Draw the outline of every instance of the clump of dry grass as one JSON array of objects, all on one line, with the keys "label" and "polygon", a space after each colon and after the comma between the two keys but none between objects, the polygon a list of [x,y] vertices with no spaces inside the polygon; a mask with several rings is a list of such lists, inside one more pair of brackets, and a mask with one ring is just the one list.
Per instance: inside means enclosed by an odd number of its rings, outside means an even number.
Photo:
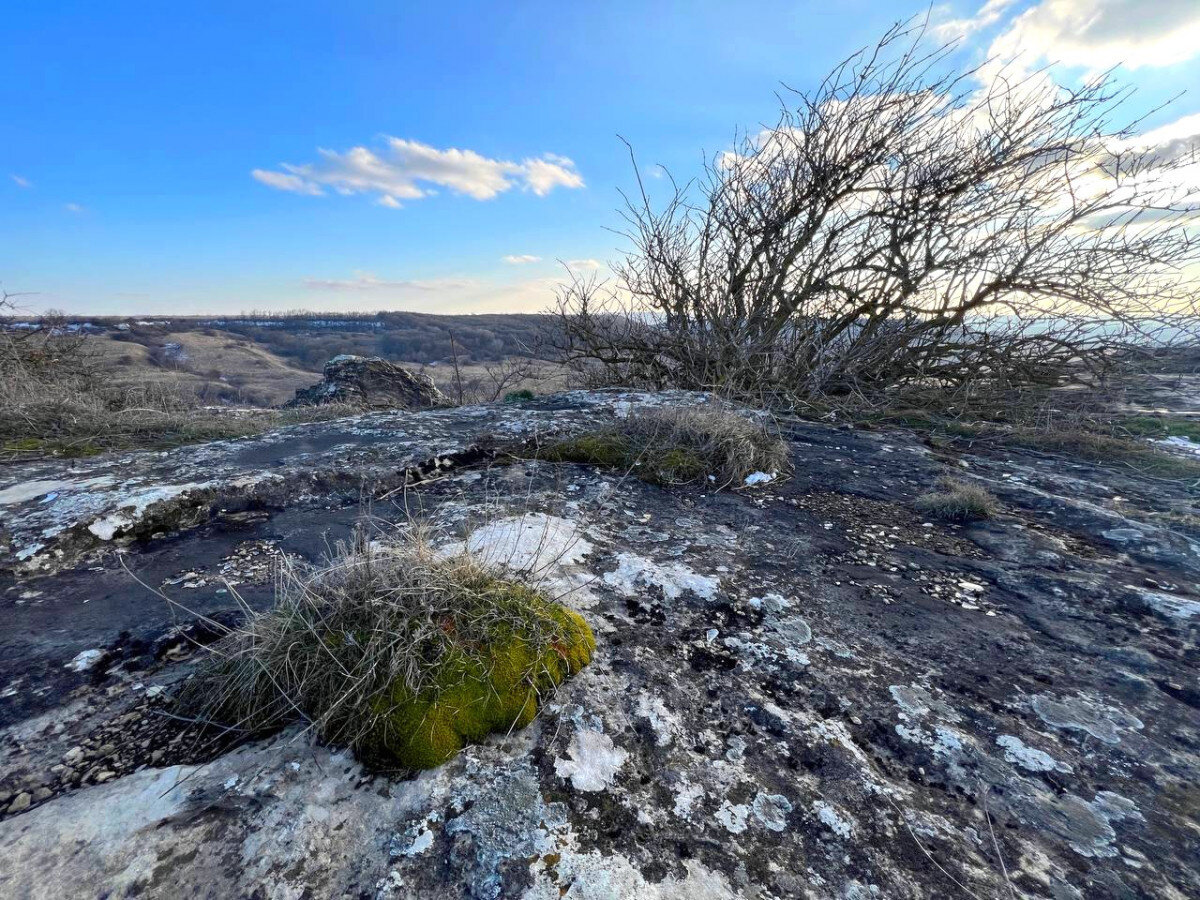
[{"label": "clump of dry grass", "polygon": [[110,450],[138,448],[160,449],[185,444],[247,436],[275,427],[353,414],[358,411],[342,405],[289,410],[246,411],[203,406],[192,390],[155,382],[136,388],[108,386],[95,372],[64,367],[12,373],[0,378],[0,463],[49,456],[83,457]]},{"label": "clump of dry grass", "polygon": [[959,522],[972,522],[992,517],[997,512],[997,501],[986,489],[959,479],[944,476],[937,483],[938,490],[925,494],[917,499],[916,506],[922,512],[932,517],[946,521]]},{"label": "clump of dry grass", "polygon": [[546,450],[543,457],[555,461],[571,461],[628,469],[646,481],[659,484],[683,484],[710,477],[718,489],[742,485],[749,474],[760,472],[777,475],[788,471],[787,445],[779,436],[759,421],[742,414],[727,406],[715,403],[699,407],[670,407],[635,410],[612,426],[553,445]]},{"label": "clump of dry grass", "polygon": [[352,748],[368,761],[394,768],[425,768],[442,763],[468,742],[530,722],[544,696],[589,661],[595,646],[590,629],[578,614],[554,602],[523,582],[502,578],[467,554],[446,559],[417,534],[397,543],[377,543],[360,534],[323,567],[284,562],[278,574],[276,603],[269,611],[253,615],[211,648],[212,655],[178,695],[183,710],[203,720],[253,734],[268,732],[298,719],[306,719],[325,740]]}]

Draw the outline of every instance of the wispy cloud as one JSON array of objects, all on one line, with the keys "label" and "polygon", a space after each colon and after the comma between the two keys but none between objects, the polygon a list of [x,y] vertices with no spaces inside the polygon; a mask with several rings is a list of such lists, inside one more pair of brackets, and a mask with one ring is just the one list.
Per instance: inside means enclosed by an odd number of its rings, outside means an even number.
[{"label": "wispy cloud", "polygon": [[254,169],[251,173],[253,178],[274,189],[315,196],[325,194],[327,189],[343,195],[374,194],[379,205],[399,209],[404,201],[418,200],[436,193],[428,185],[434,185],[477,200],[489,200],[515,187],[543,196],[557,188],[575,189],[584,187],[584,181],[569,158],[550,153],[518,162],[489,158],[471,150],[439,149],[423,143],[391,137],[378,153],[361,145],[341,153],[320,148],[318,162],[305,164],[282,164],[279,170]]},{"label": "wispy cloud", "polygon": [[64,204],[63,208],[67,211],[74,214],[81,214],[85,211],[84,207],[79,204],[70,202]]},{"label": "wispy cloud", "polygon": [[521,279],[444,277],[422,280],[389,280],[364,272],[355,272],[352,277],[341,279],[307,279],[303,283],[307,289],[325,293],[320,302],[322,309],[359,311],[397,309],[436,313],[537,312],[549,309],[554,303],[557,291],[565,281],[564,275]]},{"label": "wispy cloud", "polygon": [[462,289],[474,287],[477,283],[474,279],[462,278],[448,278],[419,280],[386,280],[366,272],[356,272],[352,278],[344,279],[321,279],[311,278],[304,281],[306,287],[313,290],[332,291],[439,291],[451,289]]},{"label": "wispy cloud", "polygon": [[567,268],[573,271],[597,271],[603,267],[603,263],[597,259],[583,259],[567,260],[565,264]]},{"label": "wispy cloud", "polygon": [[508,264],[515,265],[529,264],[541,261],[542,257],[528,254],[512,254],[502,257],[502,261]]},{"label": "wispy cloud", "polygon": [[25,189],[31,189],[33,186],[32,182],[26,178],[16,174],[11,174],[10,176],[14,183],[18,186]]},{"label": "wispy cloud", "polygon": [[1005,13],[1017,0],[988,0],[972,17],[951,19],[934,25],[932,30],[935,37],[944,41],[967,38],[998,23],[1004,17]]}]

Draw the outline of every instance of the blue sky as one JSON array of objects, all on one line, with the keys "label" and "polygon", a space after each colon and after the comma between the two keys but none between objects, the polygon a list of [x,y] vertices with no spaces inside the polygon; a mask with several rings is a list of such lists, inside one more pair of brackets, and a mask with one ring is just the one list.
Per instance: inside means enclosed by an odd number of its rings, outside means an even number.
[{"label": "blue sky", "polygon": [[[85,314],[233,313],[254,309],[412,309],[436,312],[528,311],[544,306],[564,260],[583,269],[618,255],[618,188],[633,184],[621,134],[633,143],[644,166],[662,163],[685,178],[729,142],[735,128],[757,128],[773,119],[779,82],[809,88],[837,61],[912,11],[893,0],[591,3],[536,2],[427,4],[349,0],[339,3],[114,3],[9,3],[3,10],[6,74],[0,89],[5,138],[0,145],[0,280],[9,291],[39,291],[24,304]],[[1200,82],[1200,3],[1190,0],[956,0],[931,11],[940,34],[963,37],[963,60],[1015,49],[1031,62],[1062,60],[1054,74],[1066,83],[1118,62],[1145,109]],[[1194,91],[1146,123],[1170,138],[1200,133],[1200,97]]]}]

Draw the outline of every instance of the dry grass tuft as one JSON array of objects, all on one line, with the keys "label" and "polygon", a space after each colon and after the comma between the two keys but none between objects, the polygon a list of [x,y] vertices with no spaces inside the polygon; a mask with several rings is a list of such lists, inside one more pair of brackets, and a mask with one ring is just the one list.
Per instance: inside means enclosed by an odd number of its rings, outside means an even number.
[{"label": "dry grass tuft", "polygon": [[917,509],[930,516],[944,521],[959,522],[972,522],[992,517],[997,512],[997,503],[994,497],[982,487],[952,477],[943,477],[938,482],[938,490],[919,497],[916,502]]},{"label": "dry grass tuft", "polygon": [[702,407],[677,407],[637,410],[610,427],[550,446],[543,457],[555,461],[570,461],[628,469],[652,484],[684,484],[711,477],[717,489],[742,485],[749,474],[760,472],[776,475],[785,473],[789,467],[786,442],[762,423],[723,405],[712,404]]},{"label": "dry grass tuft", "polygon": [[156,381],[139,388],[117,388],[106,384],[98,375],[66,370],[16,374],[0,378],[0,462],[32,459],[47,456],[84,457],[111,450],[139,448],[163,449],[179,445],[247,436],[272,428],[354,414],[359,411],[342,405],[291,410],[240,410],[202,406],[193,392]]},{"label": "dry grass tuft", "polygon": [[325,566],[313,568],[287,561],[278,574],[276,603],[270,611],[254,615],[212,647],[212,656],[183,688],[179,698],[184,710],[205,721],[254,734],[268,732],[298,719],[306,719],[325,740],[352,748],[368,761],[389,768],[418,769],[442,764],[468,742],[529,723],[546,694],[588,662],[596,644],[584,619],[524,583],[499,577],[467,554],[445,559],[417,533],[408,540],[383,545],[360,534]]}]

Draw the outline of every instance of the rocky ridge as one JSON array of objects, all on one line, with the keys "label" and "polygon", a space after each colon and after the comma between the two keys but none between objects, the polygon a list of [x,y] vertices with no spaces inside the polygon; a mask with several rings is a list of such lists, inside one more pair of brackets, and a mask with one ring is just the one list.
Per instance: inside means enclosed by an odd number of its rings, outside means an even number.
[{"label": "rocky ridge", "polygon": [[[22,897],[133,896],[650,898],[1187,897],[1200,893],[1196,823],[1200,730],[1195,637],[1200,608],[1196,498],[1186,487],[1074,461],[1012,451],[940,452],[906,431],[862,431],[785,421],[795,475],[731,493],[654,487],[621,473],[536,460],[538,446],[646,404],[696,404],[697,395],[573,392],[523,405],[370,414],[164,453],[131,453],[0,469],[0,644],[1,895]],[[171,719],[164,700],[210,634],[194,617],[234,613],[234,592],[253,607],[270,603],[269,558],[280,552],[316,559],[368,512],[383,531],[416,515],[498,563],[525,570],[589,619],[600,643],[596,661],[562,689],[529,729],[470,748],[442,768],[410,778],[371,772],[298,728],[232,748]],[[948,471],[989,488],[1003,506],[998,518],[962,528],[923,520],[912,502]]]}]

